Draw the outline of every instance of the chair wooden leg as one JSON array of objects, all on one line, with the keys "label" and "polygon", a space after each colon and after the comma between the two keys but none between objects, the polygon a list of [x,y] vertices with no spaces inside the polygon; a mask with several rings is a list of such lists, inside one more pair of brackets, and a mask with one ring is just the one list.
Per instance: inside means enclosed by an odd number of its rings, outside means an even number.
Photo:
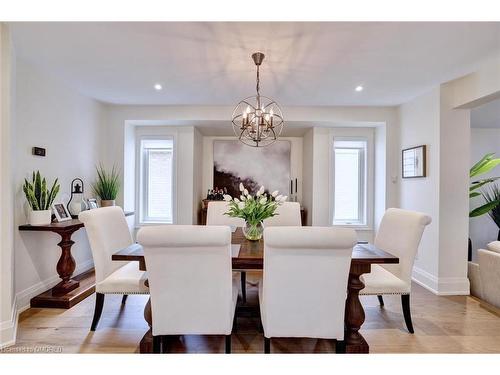
[{"label": "chair wooden leg", "polygon": [[94,314],[93,319],[91,325],[91,331],[95,331],[101,316],[103,308],[105,295],[101,293],[96,293],[96,300]]},{"label": "chair wooden leg", "polygon": [[128,294],[127,296],[126,294],[122,296],[122,302],[120,303],[125,304],[128,297]]},{"label": "chair wooden leg", "polygon": [[246,272],[242,271],[244,272],[241,272],[241,281],[242,299],[243,303],[246,303]]},{"label": "chair wooden leg", "polygon": [[161,353],[161,348],[162,336],[153,336],[153,353],[157,354]]},{"label": "chair wooden leg", "polygon": [[264,337],[264,353],[266,354],[270,354],[271,344],[271,339],[266,337]]},{"label": "chair wooden leg", "polygon": [[384,303],[382,295],[377,295],[379,302],[380,306],[384,306]]},{"label": "chair wooden leg", "polygon": [[225,336],[225,352],[226,354],[230,354],[231,352],[231,334]]},{"label": "chair wooden leg", "polygon": [[412,334],[414,333],[411,316],[410,307],[410,296],[411,295],[407,294],[405,295],[401,295],[402,307],[404,317],[405,321],[408,331]]},{"label": "chair wooden leg", "polygon": [[161,352],[163,353],[167,353],[168,345],[168,337],[167,335],[163,335],[162,337],[161,335]]},{"label": "chair wooden leg", "polygon": [[346,352],[346,345],[345,340],[337,340],[336,343],[336,353],[341,354],[345,354]]}]

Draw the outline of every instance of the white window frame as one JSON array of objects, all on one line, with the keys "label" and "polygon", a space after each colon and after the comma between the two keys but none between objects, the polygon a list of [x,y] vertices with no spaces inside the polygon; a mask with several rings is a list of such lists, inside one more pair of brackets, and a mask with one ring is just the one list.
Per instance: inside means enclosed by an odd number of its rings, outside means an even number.
[{"label": "white window frame", "polygon": [[[353,228],[357,230],[373,230],[374,194],[374,168],[375,164],[374,145],[374,128],[338,128],[332,130],[330,134],[330,198],[329,200],[330,210],[329,220],[331,225],[338,227],[346,227]],[[364,223],[357,222],[349,223],[334,223],[335,185],[335,158],[334,141],[362,141],[366,142],[366,151],[364,158],[363,168],[360,168],[361,181],[360,185],[364,186],[363,191],[360,191],[360,199],[363,204],[359,206],[360,213],[363,213]]]},{"label": "white window frame", "polygon": [[[161,224],[169,225],[177,223],[177,152],[176,147],[177,143],[176,134],[171,133],[161,134],[155,134],[143,133],[139,128],[136,132],[136,194],[135,205],[137,214],[136,217],[136,227]],[[155,220],[155,218],[149,218],[145,219],[145,210],[147,207],[147,196],[143,192],[145,188],[145,181],[147,177],[147,168],[144,164],[144,159],[142,153],[142,140],[168,140],[172,141],[172,224],[161,220]]]}]

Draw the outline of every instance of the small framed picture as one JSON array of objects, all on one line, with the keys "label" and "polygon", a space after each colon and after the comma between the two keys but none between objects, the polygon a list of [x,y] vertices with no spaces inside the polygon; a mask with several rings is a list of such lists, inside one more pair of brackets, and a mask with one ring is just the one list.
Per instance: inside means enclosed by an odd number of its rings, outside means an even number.
[{"label": "small framed picture", "polygon": [[88,205],[89,209],[94,209],[99,208],[97,201],[97,199],[93,198],[89,198],[88,201]]},{"label": "small framed picture", "polygon": [[411,178],[426,177],[426,144],[402,150],[402,178]]},{"label": "small framed picture", "polygon": [[56,218],[56,221],[59,222],[70,220],[72,219],[70,214],[68,211],[67,206],[62,203],[55,203],[51,205]]}]

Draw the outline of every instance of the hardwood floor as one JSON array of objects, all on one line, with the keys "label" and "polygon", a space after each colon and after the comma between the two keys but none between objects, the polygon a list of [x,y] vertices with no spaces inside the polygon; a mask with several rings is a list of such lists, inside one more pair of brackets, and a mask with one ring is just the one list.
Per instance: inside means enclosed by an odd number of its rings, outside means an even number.
[{"label": "hardwood floor", "polygon": [[[465,296],[438,297],[414,283],[411,304],[415,335],[408,334],[405,327],[399,296],[384,296],[385,306],[380,308],[376,296],[362,297],[362,302],[365,308],[366,320],[361,331],[370,345],[370,353],[500,353],[500,315],[481,306],[478,300]],[[18,341],[14,347],[9,348],[9,352],[36,350],[67,353],[136,353],[139,341],[148,329],[142,315],[147,296],[129,296],[126,305],[121,305],[121,296],[106,296],[104,310],[96,332],[89,332],[95,300],[95,294],[69,310],[32,308],[21,314],[17,333]],[[258,331],[258,319],[238,318],[238,330],[232,336],[232,353],[263,353],[263,336]],[[224,336],[182,336],[170,340],[169,351],[176,353],[224,353]],[[271,351],[275,353],[334,353],[334,343],[328,340],[302,339],[273,339]],[[256,278],[248,274],[247,297],[249,302],[257,300],[257,288],[252,283]]]}]

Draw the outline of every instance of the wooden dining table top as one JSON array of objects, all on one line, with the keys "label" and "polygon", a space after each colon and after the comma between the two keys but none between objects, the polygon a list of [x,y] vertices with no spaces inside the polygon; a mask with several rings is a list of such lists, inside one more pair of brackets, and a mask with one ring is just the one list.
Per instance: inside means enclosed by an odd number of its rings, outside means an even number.
[{"label": "wooden dining table top", "polygon": [[[232,269],[251,270],[263,269],[263,263],[264,243],[263,239],[256,241],[251,241],[245,238],[242,228],[238,227],[232,234],[232,245],[240,245],[240,249],[237,257],[232,257]],[[365,264],[390,264],[399,263],[399,258],[370,244],[360,243],[354,246],[352,255],[351,266]],[[138,261],[140,270],[146,270],[143,248],[138,243],[118,251],[112,255],[112,260],[119,261]]]}]

